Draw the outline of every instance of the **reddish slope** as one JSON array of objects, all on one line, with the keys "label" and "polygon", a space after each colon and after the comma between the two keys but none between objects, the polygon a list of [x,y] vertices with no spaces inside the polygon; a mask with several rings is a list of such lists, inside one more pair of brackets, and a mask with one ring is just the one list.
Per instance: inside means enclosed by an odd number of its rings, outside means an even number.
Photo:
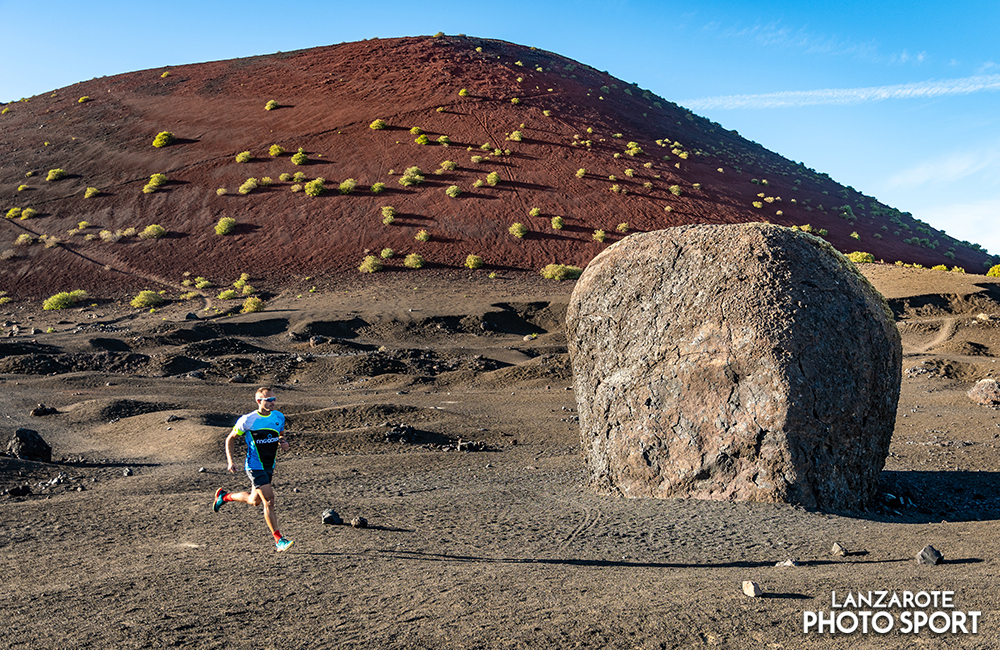
[{"label": "reddish slope", "polygon": [[[35,208],[35,218],[5,220],[0,231],[0,250],[7,250],[0,287],[15,296],[44,295],[77,287],[99,292],[178,284],[186,271],[226,285],[245,271],[260,285],[275,287],[292,278],[355,270],[367,251],[419,252],[432,265],[460,266],[469,253],[479,254],[492,268],[536,270],[552,261],[582,265],[620,236],[615,226],[626,222],[631,230],[652,230],[691,222],[726,223],[760,220],[828,229],[828,238],[840,251],[865,250],[884,260],[956,265],[981,273],[988,256],[925,226],[660,98],[563,57],[499,41],[461,37],[420,37],[371,41],[174,68],[142,71],[84,82],[9,108],[0,119],[0,191],[4,207]],[[151,242],[128,236],[115,243],[84,239],[86,234],[154,224],[167,228],[169,236]],[[327,179],[327,193],[312,199],[278,176],[298,172]],[[26,233],[60,238],[61,246],[15,246],[16,236]],[[269,176],[276,182],[243,197],[236,191],[247,178]],[[418,165],[427,178],[419,187],[399,185],[401,171]],[[227,215],[239,223],[234,236],[215,236],[213,225]],[[141,190],[154,172],[171,179],[160,191],[146,195]],[[159,131],[173,131],[179,141],[160,150],[151,146]],[[389,204],[400,213],[393,225],[382,225],[380,208]],[[511,223],[521,222],[532,232],[521,241],[507,233]],[[301,147],[310,155],[308,165],[293,166],[289,155]],[[354,194],[339,195],[337,185],[350,177],[359,183]],[[70,176],[54,183],[43,180],[50,168],[64,168]],[[936,250],[902,242],[914,236],[940,242]],[[501,179],[495,187],[472,185],[495,170]],[[418,145],[409,128],[423,128],[433,143]],[[566,228],[556,232],[549,224],[554,215],[564,216]],[[93,225],[79,234],[66,235],[82,219]],[[457,169],[435,174],[445,159],[457,163]],[[272,143],[287,149],[280,158],[267,155]],[[856,221],[840,217],[842,205],[851,205]],[[375,182],[385,183],[387,191],[377,196],[368,189]],[[633,156],[626,153],[628,142],[637,142],[643,153]],[[390,124],[384,131],[368,128],[377,117]],[[609,233],[604,244],[592,240],[595,228]],[[254,158],[237,164],[235,154],[248,149]],[[457,199],[444,194],[450,184],[464,190]],[[420,228],[431,233],[428,243],[413,239]],[[86,187],[100,188],[102,195],[84,199]],[[451,147],[435,143],[442,134],[451,139]],[[506,139],[515,130],[523,134],[520,142]],[[270,99],[281,108],[264,110]]]}]

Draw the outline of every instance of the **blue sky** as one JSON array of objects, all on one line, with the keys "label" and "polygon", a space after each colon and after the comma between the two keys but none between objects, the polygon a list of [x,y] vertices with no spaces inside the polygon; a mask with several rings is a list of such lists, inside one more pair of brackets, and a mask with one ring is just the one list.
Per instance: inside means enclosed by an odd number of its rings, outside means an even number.
[{"label": "blue sky", "polygon": [[225,2],[177,0],[169,3],[49,1],[42,5],[0,0],[5,49],[0,74],[0,101],[29,97],[90,78],[150,68],[294,50],[370,38],[445,33],[495,38],[552,51],[577,60],[685,106],[786,157],[809,166],[951,234],[1000,254],[1000,50],[995,46],[1000,7],[996,0],[953,2],[902,1],[811,3],[794,0],[768,2],[612,0],[469,2],[318,2]]}]

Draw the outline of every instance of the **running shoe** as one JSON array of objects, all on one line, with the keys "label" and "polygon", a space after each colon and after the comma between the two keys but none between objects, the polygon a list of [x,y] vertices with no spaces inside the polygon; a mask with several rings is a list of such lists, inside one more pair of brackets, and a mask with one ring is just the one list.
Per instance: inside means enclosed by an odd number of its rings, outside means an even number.
[{"label": "running shoe", "polygon": [[223,497],[228,493],[221,488],[216,491],[213,505],[213,509],[216,513],[219,511],[224,502]]},{"label": "running shoe", "polygon": [[286,538],[280,538],[276,543],[276,548],[277,552],[281,552],[285,551],[291,547],[293,543],[293,541]]}]

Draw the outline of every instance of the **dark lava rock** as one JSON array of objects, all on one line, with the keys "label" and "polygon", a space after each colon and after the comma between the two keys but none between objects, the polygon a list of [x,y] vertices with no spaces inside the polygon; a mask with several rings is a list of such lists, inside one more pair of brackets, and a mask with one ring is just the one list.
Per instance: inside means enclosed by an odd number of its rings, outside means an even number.
[{"label": "dark lava rock", "polygon": [[51,463],[51,448],[35,430],[19,428],[14,433],[6,448],[7,454],[15,458],[47,463]]}]

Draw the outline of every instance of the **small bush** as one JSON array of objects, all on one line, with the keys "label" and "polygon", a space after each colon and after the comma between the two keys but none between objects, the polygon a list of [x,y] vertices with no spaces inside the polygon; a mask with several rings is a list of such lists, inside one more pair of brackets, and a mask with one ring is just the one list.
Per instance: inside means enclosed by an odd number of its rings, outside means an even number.
[{"label": "small bush", "polygon": [[88,297],[87,293],[83,290],[76,290],[69,292],[60,292],[50,297],[43,302],[43,310],[59,310],[73,307],[74,305]]},{"label": "small bush", "polygon": [[516,222],[509,227],[508,232],[515,237],[519,239],[523,239],[527,235],[529,231],[522,223]]},{"label": "small bush", "polygon": [[471,156],[470,160],[473,164],[477,164],[481,163],[484,159],[482,156],[476,155],[472,155],[474,156]]},{"label": "small bush", "polygon": [[34,240],[31,234],[26,233],[21,233],[15,240],[15,245],[22,246],[26,246],[32,244]]},{"label": "small bush", "polygon": [[461,97],[467,97],[469,94],[467,89],[464,88],[459,90],[458,95]]},{"label": "small bush", "polygon": [[22,184],[18,186],[17,190],[18,192],[30,189],[30,186],[26,184]]},{"label": "small bush", "polygon": [[500,181],[500,177],[498,173],[494,171],[487,175],[486,180],[487,184],[491,186],[496,186]]},{"label": "small bush", "polygon": [[26,220],[30,219],[34,217],[38,214],[38,211],[32,208],[24,208],[21,212],[20,220]]},{"label": "small bush", "polygon": [[131,306],[135,308],[144,309],[155,307],[163,302],[162,296],[156,292],[149,290],[143,290],[134,298],[130,302]]},{"label": "small bush", "polygon": [[277,144],[272,144],[268,151],[268,152],[271,157],[276,157],[281,155],[285,152],[284,148]]},{"label": "small bush", "polygon": [[676,196],[681,196],[682,194],[682,189],[677,185],[671,185],[668,189],[668,191],[672,194]]},{"label": "small bush", "polygon": [[437,143],[443,146],[448,146],[452,143],[450,139],[447,135],[442,135],[437,138]]},{"label": "small bush", "polygon": [[407,187],[420,184],[426,179],[419,167],[413,166],[406,169],[404,173],[399,180],[400,184]]},{"label": "small bush", "polygon": [[476,255],[471,254],[467,256],[465,262],[465,266],[468,268],[473,270],[482,268],[485,264],[483,258]]},{"label": "small bush", "polygon": [[13,219],[19,217],[23,209],[16,207],[9,209],[4,217],[8,219]]},{"label": "small bush", "polygon": [[554,216],[551,220],[551,225],[552,229],[557,230],[561,230],[564,226],[564,221],[563,217],[559,216]]},{"label": "small bush", "polygon": [[256,178],[249,178],[239,187],[238,192],[242,195],[246,195],[257,189],[258,183]]},{"label": "small bush", "polygon": [[440,164],[441,169],[447,171],[453,171],[457,169],[457,165],[454,161],[446,160]]},{"label": "small bush", "polygon": [[459,186],[455,185],[450,185],[445,191],[446,195],[452,198],[457,198],[462,192]]},{"label": "small bush", "polygon": [[57,168],[49,170],[47,176],[46,181],[57,181],[63,179],[68,174],[65,170]]},{"label": "small bush", "polygon": [[519,130],[515,130],[509,135],[507,139],[511,141],[520,142],[523,140],[523,134]]},{"label": "small bush", "polygon": [[850,234],[851,239],[852,238],[858,240],[860,240],[860,238],[859,234],[855,231]]},{"label": "small bush", "polygon": [[426,145],[430,143],[430,138],[425,134],[420,134],[415,140],[415,144]]},{"label": "small bush", "polygon": [[570,280],[579,278],[584,269],[575,266],[559,264],[549,264],[539,272],[544,278],[561,281],[566,280]]},{"label": "small bush", "polygon": [[159,133],[154,139],[153,146],[159,148],[165,147],[173,143],[175,139],[174,133],[167,131]]},{"label": "small bush", "polygon": [[231,217],[222,217],[217,223],[214,228],[216,235],[226,235],[230,234],[234,231],[237,224],[236,220]]},{"label": "small bush", "polygon": [[338,189],[339,189],[340,194],[344,195],[353,193],[356,188],[357,183],[354,179],[350,178],[341,182]]},{"label": "small bush", "polygon": [[599,230],[595,230],[592,236],[593,240],[599,242],[603,243],[606,238],[606,234],[604,230],[597,229]]},{"label": "small bush", "polygon": [[1000,277],[1000,264],[996,264],[998,265],[993,266],[987,271],[986,275],[989,277]]},{"label": "small bush", "polygon": [[235,161],[238,163],[244,163],[249,162],[252,158],[250,151],[244,151],[239,153],[235,157]]},{"label": "small bush", "polygon": [[292,175],[288,173],[283,173],[279,175],[279,180],[282,182],[288,182],[292,179]]},{"label": "small bush", "polygon": [[303,165],[308,163],[309,159],[307,155],[302,148],[299,148],[296,154],[291,157],[291,162],[298,166]]},{"label": "small bush", "polygon": [[295,173],[291,178],[292,181],[296,183],[303,183],[306,179],[306,174],[300,171]]},{"label": "small bush", "polygon": [[421,242],[426,242],[430,240],[431,236],[429,232],[425,229],[420,229],[414,239]]},{"label": "small bush", "polygon": [[948,271],[948,267],[946,265],[940,264],[931,267],[931,270],[942,271]]},{"label": "small bush", "polygon": [[576,174],[575,174],[577,178],[584,178],[586,174],[586,170],[583,168],[581,168],[577,170]]},{"label": "small bush", "polygon": [[519,105],[521,101],[519,98],[515,97],[510,100],[512,105]]},{"label": "small bush", "polygon": [[425,264],[424,258],[420,255],[416,253],[411,253],[405,257],[404,264],[407,268],[418,269],[422,268]]},{"label": "small bush", "polygon": [[873,254],[865,252],[853,252],[846,254],[847,258],[856,264],[867,263],[874,263],[875,259]]},{"label": "small bush", "polygon": [[419,135],[423,134],[423,130],[419,127],[413,126],[410,130],[410,134],[413,135]]},{"label": "small bush", "polygon": [[383,130],[387,128],[388,124],[384,120],[380,119],[376,119],[369,125],[370,129],[375,130]]},{"label": "small bush", "polygon": [[373,255],[370,255],[365,257],[358,268],[360,272],[367,273],[374,273],[383,270],[383,265],[379,258]]},{"label": "small bush", "polygon": [[167,234],[167,230],[158,224],[149,224],[139,235],[140,238],[145,239],[157,239],[162,237]]},{"label": "small bush", "polygon": [[541,212],[540,208],[536,207],[532,207],[529,211],[529,216],[536,217],[540,216]]},{"label": "small bush", "polygon": [[274,109],[279,108],[279,104],[274,100],[269,100],[265,105],[265,110],[269,111]]},{"label": "small bush", "polygon": [[385,191],[385,184],[380,182],[372,183],[370,190],[372,194],[379,194]]},{"label": "small bush", "polygon": [[307,195],[311,197],[317,197],[325,192],[325,178],[320,177],[308,182],[304,184],[304,190]]},{"label": "small bush", "polygon": [[629,224],[626,222],[622,222],[624,223],[619,223],[616,227],[617,232],[622,233],[627,233],[629,229]]},{"label": "small bush", "polygon": [[393,249],[387,247],[383,249],[380,253],[380,257],[383,259],[389,259],[393,257],[394,253]]},{"label": "small bush", "polygon": [[236,290],[232,289],[222,290],[218,295],[217,298],[221,300],[231,300],[237,298],[237,294]]},{"label": "small bush", "polygon": [[85,191],[85,198],[91,198],[100,194],[100,189],[92,187],[87,187]]},{"label": "small bush", "polygon": [[265,306],[265,301],[258,297],[252,296],[247,298],[246,298],[241,309],[241,313],[254,313],[262,311]]}]

